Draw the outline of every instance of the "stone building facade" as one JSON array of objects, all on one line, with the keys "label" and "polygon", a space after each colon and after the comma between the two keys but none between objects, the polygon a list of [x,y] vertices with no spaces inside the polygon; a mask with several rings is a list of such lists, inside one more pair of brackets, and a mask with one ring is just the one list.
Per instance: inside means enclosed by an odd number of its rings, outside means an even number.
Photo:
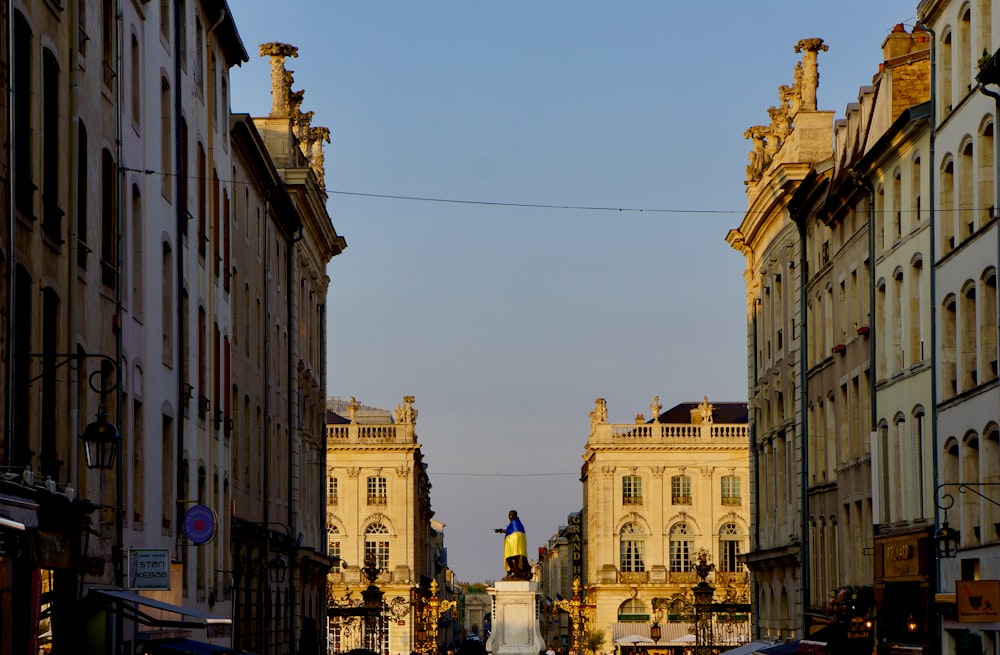
[{"label": "stone building facade", "polygon": [[746,173],[747,211],[739,227],[730,231],[725,240],[745,257],[744,283],[747,292],[750,459],[750,545],[745,560],[752,573],[757,636],[779,640],[802,637],[808,590],[805,579],[809,567],[806,541],[810,528],[806,506],[808,442],[803,439],[802,389],[807,373],[802,361],[801,298],[803,241],[798,224],[792,218],[791,198],[816,163],[830,159],[832,152],[833,111],[817,110],[818,54],[828,48],[820,39],[803,39],[794,48],[804,55],[793,71],[793,84],[780,86],[778,104],[768,109],[770,124],[750,127],[743,135],[753,144]]},{"label": "stone building facade", "polygon": [[671,610],[670,606],[690,601],[690,589],[698,580],[694,570],[699,550],[705,549],[715,566],[714,583],[722,595],[728,589],[737,594],[749,591],[748,575],[740,559],[750,546],[751,526],[747,490],[750,480],[748,465],[747,404],[739,403],[682,403],[664,411],[656,397],[650,406],[651,420],[639,414],[633,423],[609,424],[606,401],[598,399],[590,415],[590,432],[584,452],[581,473],[584,496],[582,518],[584,558],[582,582],[586,603],[593,607],[589,628],[605,632],[604,649],[614,649],[614,640],[632,634],[646,634],[654,620],[663,626],[662,645],[688,634],[689,618]]},{"label": "stone building facade", "polygon": [[[747,173],[749,211],[741,226],[726,237],[747,259],[749,361],[754,475],[769,463],[766,438],[774,415],[768,377],[790,369],[799,375],[790,430],[806,437],[795,450],[795,468],[779,467],[775,490],[767,474],[753,485],[753,510],[759,536],[787,532],[779,517],[790,507],[780,488],[801,490],[794,505],[802,548],[767,548],[763,538],[746,558],[756,577],[760,637],[830,637],[846,624],[830,601],[842,588],[859,588],[866,601],[860,623],[847,631],[852,638],[876,640],[878,652],[954,652],[963,626],[952,619],[955,581],[996,578],[992,555],[999,537],[982,528],[995,513],[991,500],[971,492],[952,508],[943,494],[961,484],[983,493],[996,476],[997,375],[991,364],[997,355],[994,123],[995,104],[972,83],[977,51],[989,51],[994,18],[989,3],[922,2],[919,8],[924,27],[909,31],[898,25],[886,38],[878,74],[827,133],[828,155],[816,158],[820,146],[794,153],[795,133],[810,125],[797,118],[789,131],[781,119],[782,110],[795,111],[796,93],[778,92],[789,104],[770,109],[771,126],[747,130],[753,146]],[[766,307],[790,272],[796,300],[785,300],[795,333],[789,367],[769,367],[769,350],[787,325]],[[962,527],[958,561],[934,560],[933,537],[947,508]],[[796,603],[773,602],[774,574],[782,570]],[[811,63],[805,58],[792,88],[805,88]],[[978,626],[986,645],[998,641],[990,626]],[[777,244],[795,254],[783,259]]]},{"label": "stone building facade", "polygon": [[[436,584],[439,599],[451,598],[453,589],[444,551],[443,525],[432,521],[431,486],[416,429],[417,413],[413,396],[406,396],[392,412],[362,405],[353,398],[348,401],[330,399],[327,414],[326,475],[326,514],[329,554],[342,560],[329,574],[329,596],[332,607],[352,607],[360,601],[360,593],[369,583],[361,569],[371,565],[378,571],[375,581],[393,612],[382,643],[364,643],[365,647],[381,652],[393,653],[417,650],[417,633],[429,627],[418,623],[423,601],[430,596],[432,581]],[[350,620],[330,620],[330,643],[340,652],[362,646],[359,628]],[[439,630],[439,640],[444,640],[447,630]]]},{"label": "stone building facade", "polygon": [[[933,276],[931,286],[933,353],[935,358],[933,448],[926,456],[936,463],[936,486],[933,498],[939,526],[946,520],[960,534],[957,557],[940,559],[940,578],[936,587],[944,616],[940,624],[941,653],[954,653],[963,629],[971,629],[993,653],[1000,647],[997,625],[988,621],[962,621],[953,610],[960,581],[1000,580],[1000,487],[990,486],[1000,481],[1000,380],[998,376],[997,270],[1000,263],[1000,231],[995,130],[1000,109],[996,95],[1000,90],[993,55],[1000,46],[1000,10],[987,0],[966,3],[948,0],[922,0],[917,7],[918,18],[927,26],[933,39],[933,63],[931,132],[935,150],[930,166],[932,174],[930,256]],[[983,494],[959,493],[959,482]]]},{"label": "stone building facade", "polygon": [[[246,117],[230,122],[230,69],[249,58],[226,0],[165,1],[156,3],[16,3],[7,23],[14,40],[0,59],[20,91],[9,109],[18,139],[11,143],[14,233],[3,233],[4,346],[14,355],[5,359],[0,516],[16,505],[21,520],[0,524],[2,543],[17,545],[0,553],[0,594],[5,630],[0,631],[0,652],[36,652],[43,638],[55,649],[134,652],[141,642],[182,636],[231,646],[239,592],[254,575],[244,551],[233,552],[233,508],[256,524],[256,543],[282,547],[289,574],[280,593],[255,587],[255,635],[273,634],[254,646],[316,653],[322,648],[327,560],[322,500],[325,428],[323,405],[325,264],[345,246],[325,212],[320,132],[289,133],[279,168]],[[110,471],[90,470],[79,434],[121,434],[119,455]],[[139,591],[129,567],[139,550],[161,554],[169,589]],[[285,231],[265,245],[249,227],[261,227],[259,183],[287,200],[266,222]],[[260,266],[248,253],[265,253],[281,263],[279,287],[253,274]],[[234,358],[235,349],[262,348],[264,334],[273,335],[265,358]],[[246,445],[266,442],[282,454],[269,460]],[[271,314],[253,314],[244,305],[267,297]],[[253,514],[262,498],[275,500],[274,510]]]}]

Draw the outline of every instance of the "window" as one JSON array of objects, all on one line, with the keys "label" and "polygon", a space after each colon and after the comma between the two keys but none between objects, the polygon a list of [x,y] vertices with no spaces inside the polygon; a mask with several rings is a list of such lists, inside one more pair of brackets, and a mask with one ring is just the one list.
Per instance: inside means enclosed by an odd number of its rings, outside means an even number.
[{"label": "window", "polygon": [[37,188],[32,181],[32,149],[29,136],[34,132],[31,98],[37,91],[32,89],[32,34],[27,22],[19,11],[15,11],[14,26],[13,52],[17,53],[12,66],[14,88],[19,90],[13,97],[13,132],[15,136],[14,153],[14,175],[15,179],[14,200],[17,211],[27,217],[33,217],[34,192]]},{"label": "window", "polygon": [[950,31],[942,36],[938,68],[940,75],[939,88],[940,106],[943,117],[950,113],[953,105],[952,74],[953,65],[952,60],[952,35]]},{"label": "window", "polygon": [[956,243],[960,243],[973,233],[975,228],[975,217],[973,191],[973,183],[976,172],[974,168],[974,161],[973,144],[969,141],[961,149],[959,159],[959,174],[957,180],[957,186],[959,210],[957,216],[957,239]]},{"label": "window", "polygon": [[203,41],[204,41],[202,24],[200,18],[196,14],[195,23],[195,42],[194,65],[193,75],[196,88],[196,94],[200,97],[204,98],[204,65],[203,52],[204,48]]},{"label": "window", "polygon": [[953,160],[946,160],[939,178],[940,183],[939,196],[941,223],[941,242],[940,252],[943,256],[955,248],[955,207],[954,203],[955,181],[955,168]]},{"label": "window", "polygon": [[42,112],[42,176],[43,182],[42,199],[43,203],[42,226],[45,235],[56,244],[62,244],[62,220],[64,212],[59,206],[59,102],[60,72],[55,56],[48,48],[43,50]]},{"label": "window", "polygon": [[103,285],[112,289],[117,289],[117,240],[116,165],[110,150],[104,148],[102,152],[101,183],[102,214],[101,233],[101,279]]},{"label": "window", "polygon": [[740,478],[737,476],[723,476],[721,479],[721,496],[723,505],[741,505],[742,501],[741,497]]},{"label": "window", "polygon": [[143,254],[142,247],[143,243],[142,234],[143,217],[142,210],[142,197],[138,185],[132,184],[132,250],[131,255],[132,259],[131,266],[132,306],[133,314],[140,318],[143,314],[143,291],[142,270]]},{"label": "window", "polygon": [[328,475],[327,490],[327,504],[332,504],[334,505],[338,503],[338,479]]},{"label": "window", "polygon": [[77,196],[76,200],[77,218],[77,238],[78,242],[77,255],[78,267],[82,270],[86,270],[90,248],[86,246],[88,239],[87,203],[88,195],[88,161],[87,157],[88,147],[87,129],[83,121],[79,119],[78,124],[77,175]]},{"label": "window", "polygon": [[642,503],[642,492],[641,477],[634,475],[625,475],[622,481],[622,501],[624,505],[638,505]]},{"label": "window", "polygon": [[164,40],[169,40],[170,16],[170,0],[160,0],[160,13],[159,11],[160,29],[161,35]]},{"label": "window", "polygon": [[997,379],[998,375],[997,286],[997,277],[995,269],[989,268],[981,278],[981,304],[980,313],[981,372],[980,379],[985,380]]},{"label": "window", "polygon": [[620,570],[624,572],[645,572],[644,559],[645,533],[640,525],[631,522],[625,524],[620,531]]},{"label": "window", "polygon": [[114,81],[115,69],[115,49],[116,19],[114,3],[112,0],[102,0],[102,17],[101,34],[103,69],[102,79],[105,86],[110,89]]},{"label": "window", "polygon": [[957,392],[957,368],[956,364],[957,334],[956,298],[954,294],[949,294],[942,304],[943,309],[942,316],[942,339],[941,343],[942,355],[942,394],[944,398],[953,397]]},{"label": "window", "polygon": [[959,341],[961,374],[960,378],[959,391],[963,391],[974,388],[978,383],[979,379],[977,365],[977,325],[976,290],[974,282],[968,280],[961,294],[958,319],[960,323]]},{"label": "window", "polygon": [[171,200],[171,175],[174,171],[172,169],[172,148],[173,144],[172,123],[172,108],[170,84],[165,77],[161,77],[160,100],[160,139],[161,193],[166,200]]},{"label": "window", "polygon": [[130,53],[130,96],[131,116],[134,126],[137,127],[141,124],[141,96],[140,47],[136,35],[132,34],[131,38]]},{"label": "window", "polygon": [[692,505],[691,490],[691,480],[689,476],[683,475],[672,476],[671,481],[672,505]]},{"label": "window", "polygon": [[[979,208],[976,213],[980,225],[987,223],[993,218],[994,210],[994,132],[993,124],[989,123],[985,126],[980,134],[977,171],[978,179],[978,194],[979,200],[977,204]],[[974,220],[971,215],[968,220]]]},{"label": "window", "polygon": [[693,566],[691,557],[692,543],[689,534],[689,527],[687,523],[681,522],[671,527],[669,537],[669,572],[686,572],[693,571]]},{"label": "window", "polygon": [[369,505],[384,505],[387,501],[387,478],[379,476],[371,476],[367,478],[367,497]]},{"label": "window", "polygon": [[387,527],[381,523],[375,523],[367,527],[365,541],[365,565],[372,561],[377,568],[384,571],[388,569],[389,563],[389,543],[388,539],[389,531]]},{"label": "window", "polygon": [[721,572],[737,572],[742,570],[742,566],[737,559],[741,552],[741,539],[737,525],[734,523],[726,523],[721,528],[719,533],[720,547],[720,559],[719,566]]},{"label": "window", "polygon": [[204,257],[206,253],[206,246],[208,238],[206,229],[207,225],[207,162],[206,153],[203,145],[199,142],[197,146],[197,182],[198,186],[197,193],[197,236],[198,252],[200,256]]},{"label": "window", "polygon": [[328,530],[328,554],[333,560],[333,571],[340,571],[342,564],[340,560],[341,548],[341,543],[340,538],[341,534],[339,528],[330,521],[328,521],[329,525]]},{"label": "window", "polygon": [[618,609],[618,622],[635,622],[648,623],[650,618],[646,605],[640,600],[636,598],[630,598],[621,604]]},{"label": "window", "polygon": [[163,280],[161,290],[161,315],[162,345],[161,358],[163,363],[170,366],[173,360],[174,309],[174,295],[173,291],[174,275],[172,264],[172,252],[170,246],[165,240],[162,245],[161,275]]}]

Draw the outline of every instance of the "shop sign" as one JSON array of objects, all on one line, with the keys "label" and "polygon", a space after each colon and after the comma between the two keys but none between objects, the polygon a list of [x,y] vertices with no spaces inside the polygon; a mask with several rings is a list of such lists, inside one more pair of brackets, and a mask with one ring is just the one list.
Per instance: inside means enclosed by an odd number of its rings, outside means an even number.
[{"label": "shop sign", "polygon": [[183,531],[190,541],[196,545],[201,545],[212,540],[215,536],[217,521],[214,510],[204,505],[197,504],[190,507],[185,513],[183,521]]},{"label": "shop sign", "polygon": [[922,538],[905,537],[903,538],[885,539],[876,543],[876,550],[879,555],[876,568],[876,577],[883,580],[888,580],[902,578],[913,578],[926,574],[924,563],[925,558],[921,557],[921,550],[925,544]]},{"label": "shop sign", "polygon": [[170,562],[169,549],[130,549],[128,556],[129,567],[128,586],[129,590],[161,590],[166,591],[170,590]]},{"label": "shop sign", "polygon": [[1000,622],[1000,580],[977,580],[975,581],[956,581],[956,597],[958,621],[966,623]]}]

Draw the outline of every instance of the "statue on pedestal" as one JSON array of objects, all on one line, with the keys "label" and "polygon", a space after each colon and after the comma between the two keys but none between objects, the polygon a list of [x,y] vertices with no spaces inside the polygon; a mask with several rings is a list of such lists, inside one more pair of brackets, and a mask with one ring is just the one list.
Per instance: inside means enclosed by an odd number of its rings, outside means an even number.
[{"label": "statue on pedestal", "polygon": [[532,580],[531,568],[527,556],[527,542],[524,527],[515,510],[509,510],[509,522],[506,529],[498,528],[493,532],[505,534],[504,547],[505,567],[507,574],[504,580]]}]

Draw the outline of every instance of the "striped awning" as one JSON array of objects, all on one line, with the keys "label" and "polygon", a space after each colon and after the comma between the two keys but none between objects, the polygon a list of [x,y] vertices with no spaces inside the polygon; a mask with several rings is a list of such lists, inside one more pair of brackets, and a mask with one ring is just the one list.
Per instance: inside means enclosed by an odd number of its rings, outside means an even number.
[{"label": "striped awning", "polygon": [[[620,639],[633,635],[650,638],[650,643],[640,643],[636,645],[650,647],[654,646],[650,636],[650,629],[651,623],[635,622],[617,622],[612,624],[612,642],[616,643]],[[692,634],[691,629],[693,624],[685,622],[666,622],[660,624],[661,634],[659,645],[664,645],[672,642],[683,643],[690,643]]]}]

